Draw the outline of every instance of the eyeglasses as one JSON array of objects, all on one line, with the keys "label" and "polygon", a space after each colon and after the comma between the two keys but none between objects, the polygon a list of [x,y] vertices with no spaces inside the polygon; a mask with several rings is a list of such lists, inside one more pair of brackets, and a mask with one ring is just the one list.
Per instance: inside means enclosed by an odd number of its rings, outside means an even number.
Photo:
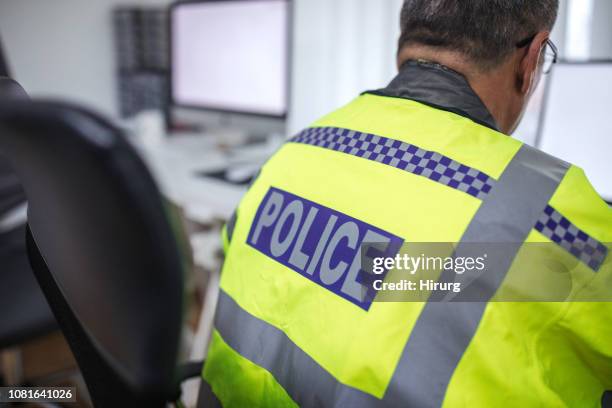
[{"label": "eyeglasses", "polygon": [[[546,74],[550,73],[554,64],[556,64],[558,60],[558,49],[554,43],[549,39],[547,39],[545,45],[544,56],[543,73]],[[527,38],[516,43],[516,47],[520,49],[525,47],[529,45],[534,39],[536,35],[534,35]]]}]

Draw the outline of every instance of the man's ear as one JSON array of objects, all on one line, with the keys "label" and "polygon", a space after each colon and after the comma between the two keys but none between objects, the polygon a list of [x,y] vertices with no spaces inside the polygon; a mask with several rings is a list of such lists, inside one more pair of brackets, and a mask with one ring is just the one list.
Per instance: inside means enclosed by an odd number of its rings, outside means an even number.
[{"label": "man's ear", "polygon": [[541,68],[540,64],[544,61],[540,61],[545,44],[550,35],[550,33],[546,31],[538,33],[530,44],[523,57],[520,64],[519,77],[520,90],[522,94],[527,94],[534,87],[538,72]]}]

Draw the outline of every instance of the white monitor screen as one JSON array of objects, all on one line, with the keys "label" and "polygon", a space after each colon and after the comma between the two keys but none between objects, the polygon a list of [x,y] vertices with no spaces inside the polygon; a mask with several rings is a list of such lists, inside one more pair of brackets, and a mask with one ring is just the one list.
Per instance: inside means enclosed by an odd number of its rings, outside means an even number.
[{"label": "white monitor screen", "polygon": [[608,201],[612,200],[612,63],[562,63],[554,68],[550,81],[538,147],[555,156],[583,168],[594,187],[601,196]]},{"label": "white monitor screen", "polygon": [[287,0],[229,0],[225,1],[209,1],[177,4],[173,7],[171,16],[172,66],[172,101],[178,105],[275,116],[285,116],[287,111],[288,63],[288,25],[290,8]]}]

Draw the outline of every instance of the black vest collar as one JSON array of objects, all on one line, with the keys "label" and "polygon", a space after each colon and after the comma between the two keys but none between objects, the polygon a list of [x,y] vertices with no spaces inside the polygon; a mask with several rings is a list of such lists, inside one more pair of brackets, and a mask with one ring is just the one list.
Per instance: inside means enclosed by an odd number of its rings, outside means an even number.
[{"label": "black vest collar", "polygon": [[384,96],[409,99],[440,109],[452,112],[468,118],[475,122],[495,130],[499,130],[494,119],[482,101],[470,86],[467,80],[459,73],[447,67],[436,63],[420,60],[410,60],[402,65],[399,73],[386,88],[367,92],[373,94]]}]

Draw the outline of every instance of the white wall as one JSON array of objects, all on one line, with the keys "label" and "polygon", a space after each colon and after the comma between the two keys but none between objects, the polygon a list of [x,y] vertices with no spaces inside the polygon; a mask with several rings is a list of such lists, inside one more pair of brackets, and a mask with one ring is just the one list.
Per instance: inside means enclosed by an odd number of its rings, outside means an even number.
[{"label": "white wall", "polygon": [[594,59],[612,59],[612,0],[595,0],[593,12],[592,43],[590,57]]},{"label": "white wall", "polygon": [[567,22],[568,28],[566,34],[567,50],[566,55],[568,59],[577,60],[600,59],[612,60],[612,1],[608,0],[563,0],[569,3],[569,12]]},{"label": "white wall", "polygon": [[108,115],[117,116],[118,110],[116,97],[115,68],[111,14],[112,8],[121,4],[136,5],[147,5],[168,4],[167,0],[0,0],[0,32],[10,65],[17,79],[31,96],[67,99],[92,107]]},{"label": "white wall", "polygon": [[402,0],[296,0],[295,8],[294,67],[293,71],[291,111],[289,127],[291,133],[298,131],[323,115],[348,102],[357,96],[363,91],[384,86],[392,79],[396,72],[395,58],[396,46],[399,35],[399,16]]}]

